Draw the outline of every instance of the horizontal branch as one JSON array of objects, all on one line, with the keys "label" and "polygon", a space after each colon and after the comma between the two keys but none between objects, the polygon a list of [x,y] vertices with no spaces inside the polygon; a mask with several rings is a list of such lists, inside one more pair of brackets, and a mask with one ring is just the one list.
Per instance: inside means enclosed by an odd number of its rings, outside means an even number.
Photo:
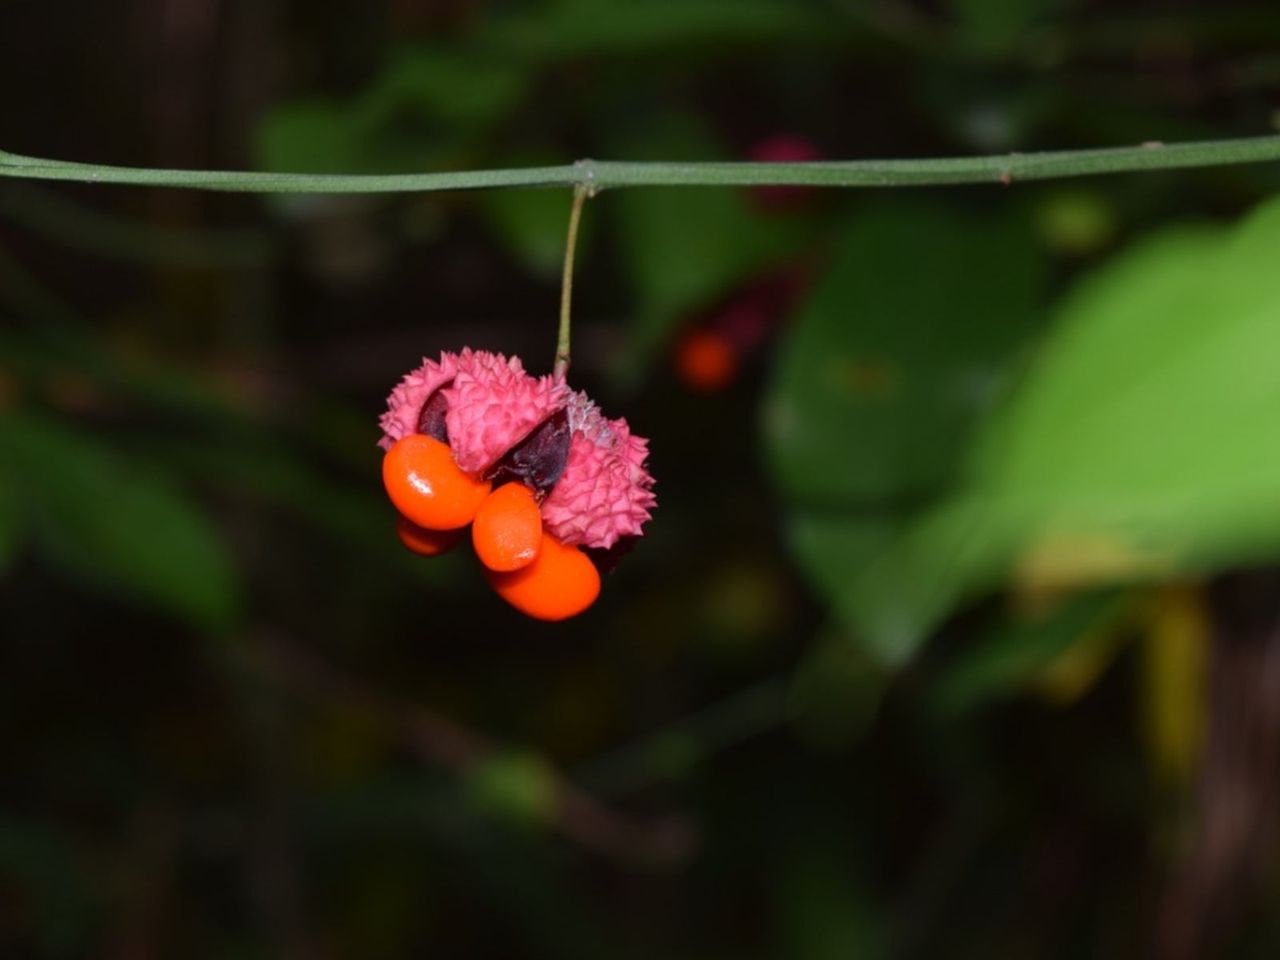
[{"label": "horizontal branch", "polygon": [[628,162],[583,160],[567,165],[505,169],[385,175],[346,175],[154,169],[76,163],[21,156],[0,151],[0,177],[263,193],[390,193],[514,187],[585,187],[591,190],[640,186],[761,186],[878,187],[1010,182],[1131,172],[1196,168],[1280,160],[1280,135],[1250,138],[1171,144],[1153,142],[1127,147],[951,158],[841,161],[801,163],[715,162],[704,163]]}]

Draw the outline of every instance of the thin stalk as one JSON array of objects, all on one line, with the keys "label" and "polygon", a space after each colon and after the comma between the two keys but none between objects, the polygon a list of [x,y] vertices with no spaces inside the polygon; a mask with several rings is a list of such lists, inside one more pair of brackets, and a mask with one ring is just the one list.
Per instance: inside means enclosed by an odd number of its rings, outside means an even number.
[{"label": "thin stalk", "polygon": [[583,208],[590,191],[587,187],[580,185],[574,188],[573,201],[569,219],[563,269],[558,338],[553,372],[556,377],[562,379],[567,375],[571,357],[570,343],[571,329],[571,308],[575,254],[580,220]]},{"label": "thin stalk", "polygon": [[1238,139],[1169,144],[1154,142],[1125,147],[947,158],[839,161],[810,163],[643,163],[583,160],[568,165],[506,169],[386,175],[336,175],[131,168],[33,158],[0,151],[0,177],[73,181],[261,193],[390,193],[510,187],[582,186],[592,192],[610,188],[642,186],[777,186],[878,187],[1011,182],[1131,172],[1195,168],[1280,161],[1280,135]]}]

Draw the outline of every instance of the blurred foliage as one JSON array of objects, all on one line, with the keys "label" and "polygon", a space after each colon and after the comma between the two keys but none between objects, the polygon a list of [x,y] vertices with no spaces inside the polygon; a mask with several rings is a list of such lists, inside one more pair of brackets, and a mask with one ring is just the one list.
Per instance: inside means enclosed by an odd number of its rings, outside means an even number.
[{"label": "blurred foliage", "polygon": [[[962,427],[995,392],[980,362],[1004,316],[1025,322],[1035,298],[1019,292],[1006,277],[1035,278],[1035,270],[1019,269],[1008,252],[1028,247],[1015,239],[1002,250],[983,250],[981,230],[958,230],[948,252],[932,256],[922,243],[913,250],[931,280],[912,291],[907,277],[878,297],[872,281],[857,284],[856,299],[818,288],[791,341],[768,416],[781,477],[798,501],[824,504],[822,519],[797,520],[796,547],[841,614],[887,659],[906,657],[962,596],[1011,576],[1027,590],[1061,589],[1214,569],[1267,556],[1280,545],[1280,531],[1266,520],[1280,477],[1273,425],[1280,416],[1280,383],[1273,368],[1280,290],[1266,266],[1280,237],[1280,207],[1272,203],[1232,233],[1178,230],[1119,255],[1065,300],[1029,371],[969,445]],[[901,524],[884,511],[837,513],[840,500],[869,503],[917,496],[937,481],[959,447],[969,458],[953,494]],[[871,233],[880,262],[855,247],[857,264],[877,266],[872,278],[890,277],[890,261],[911,255],[882,228]],[[944,347],[935,325],[943,315],[960,344]],[[935,221],[928,242],[944,243],[945,229]],[[889,414],[883,409],[896,394],[906,398]],[[897,221],[908,236],[920,233],[905,218]],[[911,334],[911,318],[932,331]],[[851,269],[834,273],[853,287]],[[858,423],[870,407],[871,429]]]},{"label": "blurred foliage", "polygon": [[[1272,956],[1279,947],[1274,796],[1280,474],[1279,170],[1266,167],[893,193],[671,189],[606,191],[587,204],[577,280],[574,379],[651,440],[660,504],[649,535],[609,578],[592,613],[560,627],[526,622],[489,596],[465,551],[425,564],[400,551],[379,485],[376,421],[386,390],[422,356],[467,345],[520,354],[535,372],[550,366],[568,195],[554,189],[397,197],[249,198],[6,183],[0,191],[0,680],[0,956],[591,957]],[[391,0],[333,11],[312,4],[77,5],[0,4],[4,148],[35,155],[155,165],[367,173],[557,163],[583,157],[647,160],[745,159],[781,137],[833,158],[946,155],[1257,133],[1277,123],[1280,15],[1263,3],[1210,8],[1051,0],[859,3],[842,0]],[[712,332],[733,367],[712,389],[685,380],[673,358],[691,331]]]},{"label": "blurred foliage", "polygon": [[[734,191],[670,189],[622,192],[615,200],[617,241],[632,293],[633,341],[624,355],[628,365],[648,365],[656,349],[670,339],[673,329],[693,312],[725,296],[766,267],[792,256],[813,233],[812,226],[791,218],[771,220],[752,210],[747,197]],[[615,147],[617,154],[644,160],[671,157],[693,160],[711,160],[724,156],[725,149],[688,117],[667,118],[662,128],[637,130]]]},{"label": "blurred foliage", "polygon": [[0,452],[14,489],[11,493],[12,527],[29,523],[40,546],[53,560],[90,579],[102,579],[136,593],[162,610],[171,611],[211,630],[228,625],[235,603],[235,577],[231,561],[205,517],[177,492],[140,466],[119,460],[112,451],[50,421],[11,414],[0,419]]},{"label": "blurred foliage", "polygon": [[1144,733],[1149,744],[1148,755],[1157,774],[1177,781],[1188,782],[1194,774],[1201,758],[1206,738],[1205,719],[1208,690],[1208,664],[1212,627],[1202,591],[1192,588],[1174,586],[1168,589],[1153,610],[1143,644],[1143,695],[1141,703]]}]

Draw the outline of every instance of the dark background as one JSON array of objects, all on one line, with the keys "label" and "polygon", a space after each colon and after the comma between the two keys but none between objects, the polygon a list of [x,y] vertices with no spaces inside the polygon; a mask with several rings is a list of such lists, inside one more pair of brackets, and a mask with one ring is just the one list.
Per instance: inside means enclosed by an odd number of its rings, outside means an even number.
[{"label": "dark background", "polygon": [[[607,192],[588,203],[578,267],[573,380],[651,441],[659,509],[590,612],[562,626],[525,621],[490,594],[468,549],[428,562],[402,551],[380,486],[377,418],[390,387],[423,356],[466,345],[520,355],[535,374],[551,367],[568,190],[271,198],[0,179],[0,955],[7,957],[839,957],[1270,956],[1280,949],[1276,787],[1280,758],[1280,529],[1279,295],[1274,289],[1275,213],[1231,226],[1280,186],[1272,165],[1055,182],[891,191],[758,192],[698,187]],[[642,160],[929,157],[1273,133],[1280,105],[1280,16],[1270,4],[1011,0],[546,0],[392,0],[322,4],[262,0],[0,0],[0,148],[20,154],[119,165],[371,173],[566,163],[578,157]],[[1146,241],[1195,222],[1189,254]]]}]

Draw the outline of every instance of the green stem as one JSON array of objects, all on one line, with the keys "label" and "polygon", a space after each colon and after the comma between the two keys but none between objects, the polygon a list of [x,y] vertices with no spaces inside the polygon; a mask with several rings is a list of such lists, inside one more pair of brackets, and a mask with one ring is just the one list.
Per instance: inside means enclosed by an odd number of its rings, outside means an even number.
[{"label": "green stem", "polygon": [[340,175],[129,168],[30,158],[0,151],[0,177],[91,182],[262,193],[389,193],[507,187],[576,186],[593,192],[614,187],[674,185],[798,185],[844,187],[911,186],[973,183],[998,183],[1114,173],[1193,168],[1280,160],[1280,136],[1170,144],[1151,143],[1127,147],[953,158],[841,161],[809,163],[644,163],[582,160],[570,165],[508,169],[386,175]]},{"label": "green stem", "polygon": [[591,191],[587,187],[580,185],[575,187],[569,221],[564,260],[560,309],[559,328],[556,354],[553,371],[555,376],[562,379],[567,375],[570,362],[571,306],[576,245],[579,225],[584,204]]}]

